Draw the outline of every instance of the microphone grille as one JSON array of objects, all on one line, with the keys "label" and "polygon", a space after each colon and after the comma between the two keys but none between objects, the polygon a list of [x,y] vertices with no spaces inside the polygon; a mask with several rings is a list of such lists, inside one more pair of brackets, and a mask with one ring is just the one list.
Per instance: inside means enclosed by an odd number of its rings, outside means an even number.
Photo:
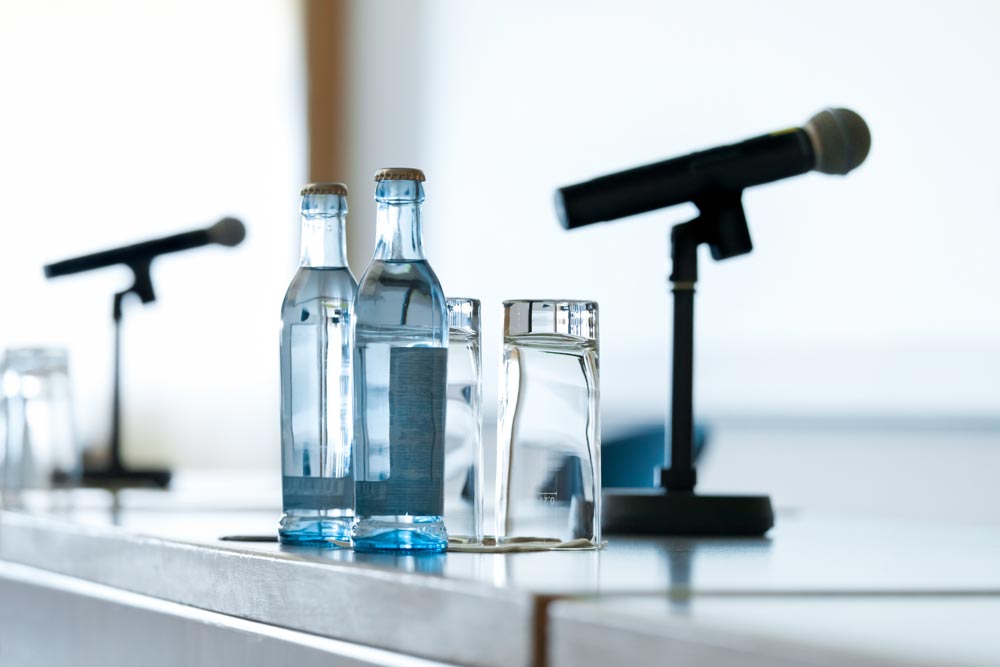
[{"label": "microphone grille", "polygon": [[236,218],[227,217],[220,220],[208,229],[208,237],[210,242],[231,247],[239,244],[245,239],[246,231],[244,224]]},{"label": "microphone grille", "polygon": [[815,169],[823,173],[845,175],[863,163],[870,150],[871,138],[868,126],[859,114],[844,108],[828,108],[816,114],[805,124],[804,128],[809,137],[816,155],[816,164]]}]

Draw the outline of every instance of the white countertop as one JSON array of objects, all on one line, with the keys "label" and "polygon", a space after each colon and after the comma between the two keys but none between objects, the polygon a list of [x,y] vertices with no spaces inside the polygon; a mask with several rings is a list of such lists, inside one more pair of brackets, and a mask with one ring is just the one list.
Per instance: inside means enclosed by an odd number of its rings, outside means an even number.
[{"label": "white countertop", "polygon": [[[918,663],[1000,664],[1000,644],[983,618],[1000,619],[1000,530],[782,512],[766,539],[629,538],[610,536],[606,550],[595,552],[400,556],[352,553],[348,550],[282,547],[276,543],[220,541],[222,535],[273,534],[278,511],[231,496],[211,507],[210,498],[188,493],[129,492],[119,496],[117,508],[105,492],[77,492],[73,509],[36,508],[29,512],[0,512],[0,559],[206,610],[303,632],[455,664],[485,665],[540,665],[547,654],[551,665],[608,664],[602,657],[618,656],[624,664],[641,664],[642,657],[715,655],[711,663],[693,661],[686,664],[746,664],[747,655],[783,656],[786,665],[813,664],[819,655],[875,664]],[[725,637],[743,647],[734,652],[712,653]]]}]

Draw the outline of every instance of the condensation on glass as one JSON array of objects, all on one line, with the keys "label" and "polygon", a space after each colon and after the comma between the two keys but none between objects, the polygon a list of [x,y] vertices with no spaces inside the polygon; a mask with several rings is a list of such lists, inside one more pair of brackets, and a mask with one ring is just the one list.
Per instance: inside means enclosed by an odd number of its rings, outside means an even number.
[{"label": "condensation on glass", "polygon": [[598,308],[596,302],[564,300],[518,300],[504,302],[504,334],[498,424],[496,511],[496,534],[499,540],[516,537],[558,538],[565,541],[584,538],[600,545],[600,504],[601,498],[598,341]]},{"label": "condensation on glass", "polygon": [[353,405],[352,363],[353,359],[352,320],[356,282],[347,265],[345,219],[347,213],[346,188],[341,183],[311,184],[302,190],[301,215],[301,261],[283,300],[280,348],[281,386],[281,445],[284,513],[278,529],[283,543],[326,543],[329,538],[349,539],[353,519],[354,489],[352,475]]},{"label": "condensation on glass", "polygon": [[481,382],[480,301],[472,298],[447,298],[449,332],[448,355],[448,372],[445,449],[444,502],[445,521],[450,535],[466,537],[481,543],[483,535],[483,460],[481,398],[482,390]]}]

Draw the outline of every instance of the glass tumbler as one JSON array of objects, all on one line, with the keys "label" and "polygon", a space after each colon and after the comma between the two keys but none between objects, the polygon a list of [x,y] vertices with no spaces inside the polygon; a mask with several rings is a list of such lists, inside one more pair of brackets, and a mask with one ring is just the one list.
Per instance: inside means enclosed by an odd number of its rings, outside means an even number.
[{"label": "glass tumbler", "polygon": [[2,421],[0,452],[0,489],[12,495],[23,489],[46,489],[70,486],[78,481],[81,470],[81,454],[75,436],[66,350],[57,348],[12,348],[6,350],[0,363],[0,417]]},{"label": "glass tumbler", "polygon": [[481,390],[480,303],[478,299],[460,298],[447,298],[447,312],[449,329],[445,450],[444,509],[445,522],[449,535],[466,537],[478,543],[482,541],[483,532],[482,507],[483,484]]},{"label": "glass tumbler", "polygon": [[601,545],[600,516],[601,495],[598,349],[598,307],[595,302],[562,300],[517,300],[504,302],[504,336],[498,421],[496,535],[499,542],[518,537],[555,538],[564,541],[583,538]]}]

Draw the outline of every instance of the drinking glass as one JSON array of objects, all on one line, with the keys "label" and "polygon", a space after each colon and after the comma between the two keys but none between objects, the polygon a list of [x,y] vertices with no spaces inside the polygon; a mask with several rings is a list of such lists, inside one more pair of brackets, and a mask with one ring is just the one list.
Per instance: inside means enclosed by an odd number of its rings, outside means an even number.
[{"label": "drinking glass", "polygon": [[478,299],[462,298],[447,298],[449,334],[448,351],[444,510],[445,522],[449,535],[462,536],[481,542],[483,533],[482,508],[483,484],[481,390],[480,303]]},{"label": "drinking glass", "polygon": [[524,537],[555,538],[564,541],[585,538],[600,546],[600,501],[601,497],[598,346],[598,307],[595,302],[564,300],[513,300],[504,302],[504,331],[498,427],[496,534],[498,541]]},{"label": "drinking glass", "polygon": [[81,454],[75,436],[66,350],[57,348],[12,348],[6,350],[0,363],[0,414],[3,420],[2,441],[0,448],[0,489],[9,494],[15,494],[22,489],[45,489],[70,486],[77,482],[81,471]]}]

